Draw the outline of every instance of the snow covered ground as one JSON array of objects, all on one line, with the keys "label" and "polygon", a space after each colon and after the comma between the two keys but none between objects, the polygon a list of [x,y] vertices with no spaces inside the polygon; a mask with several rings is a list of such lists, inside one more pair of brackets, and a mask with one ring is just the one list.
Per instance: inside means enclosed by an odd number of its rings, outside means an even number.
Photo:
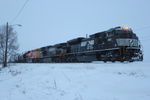
[{"label": "snow covered ground", "polygon": [[95,62],[93,63],[76,63],[44,64],[16,64],[10,67],[2,69],[0,72],[0,100],[150,100],[150,62],[120,63],[109,63]]}]

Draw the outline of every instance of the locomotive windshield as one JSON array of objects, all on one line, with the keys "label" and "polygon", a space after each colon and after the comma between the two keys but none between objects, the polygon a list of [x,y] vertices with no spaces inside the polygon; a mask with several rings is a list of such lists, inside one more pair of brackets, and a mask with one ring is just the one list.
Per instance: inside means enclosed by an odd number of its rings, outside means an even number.
[{"label": "locomotive windshield", "polygon": [[117,32],[119,31],[115,32],[116,37],[123,38],[133,38],[137,39],[137,36],[133,33],[121,31]]}]

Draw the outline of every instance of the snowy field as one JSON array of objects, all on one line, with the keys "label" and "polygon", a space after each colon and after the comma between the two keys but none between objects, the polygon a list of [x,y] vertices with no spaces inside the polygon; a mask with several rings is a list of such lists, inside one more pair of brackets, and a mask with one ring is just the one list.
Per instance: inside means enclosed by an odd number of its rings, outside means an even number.
[{"label": "snowy field", "polygon": [[150,100],[150,62],[145,63],[141,62],[129,63],[109,63],[95,62],[93,63],[78,63],[46,64],[17,64],[10,66],[12,67],[5,68],[0,71],[0,100]]}]

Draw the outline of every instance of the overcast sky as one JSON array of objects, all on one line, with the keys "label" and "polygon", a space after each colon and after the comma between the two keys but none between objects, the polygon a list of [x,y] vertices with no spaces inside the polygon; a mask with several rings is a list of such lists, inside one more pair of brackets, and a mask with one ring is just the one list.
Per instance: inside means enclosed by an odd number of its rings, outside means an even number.
[{"label": "overcast sky", "polygon": [[146,47],[150,42],[150,5],[150,0],[29,0],[25,7],[16,20],[12,21],[19,11],[23,5],[26,0],[0,0],[0,25],[4,24],[8,21],[10,25],[17,24],[22,24],[22,27],[13,26],[18,33],[18,39],[20,46],[20,52],[22,52],[33,49],[45,46],[63,42],[81,36],[85,37],[87,33],[88,34],[94,34],[92,33],[103,31],[113,27],[120,26],[128,26],[132,28],[134,32],[138,35],[145,49],[143,50],[146,52],[150,49]]}]

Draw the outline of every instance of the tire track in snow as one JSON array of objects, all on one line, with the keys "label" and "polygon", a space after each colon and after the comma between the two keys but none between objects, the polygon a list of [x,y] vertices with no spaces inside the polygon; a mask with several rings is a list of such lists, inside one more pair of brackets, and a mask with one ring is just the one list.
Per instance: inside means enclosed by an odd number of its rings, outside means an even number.
[{"label": "tire track in snow", "polygon": [[67,79],[70,83],[71,81],[71,80],[62,70],[62,73],[66,80]]}]

